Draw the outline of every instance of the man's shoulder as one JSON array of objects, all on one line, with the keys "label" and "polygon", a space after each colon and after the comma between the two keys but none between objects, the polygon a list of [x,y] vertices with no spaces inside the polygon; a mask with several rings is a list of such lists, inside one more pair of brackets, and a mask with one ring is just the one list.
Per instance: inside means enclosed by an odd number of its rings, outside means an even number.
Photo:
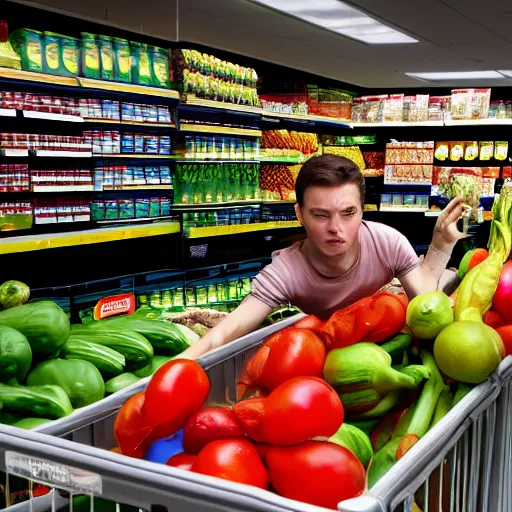
[{"label": "man's shoulder", "polygon": [[300,261],[302,258],[302,254],[300,248],[300,243],[296,243],[286,248],[274,251],[271,255],[273,264],[275,261],[279,262],[283,262]]},{"label": "man's shoulder", "polygon": [[377,242],[384,242],[395,241],[403,236],[399,231],[392,227],[388,225],[382,223],[371,221],[362,221],[362,230],[363,235],[372,239]]}]

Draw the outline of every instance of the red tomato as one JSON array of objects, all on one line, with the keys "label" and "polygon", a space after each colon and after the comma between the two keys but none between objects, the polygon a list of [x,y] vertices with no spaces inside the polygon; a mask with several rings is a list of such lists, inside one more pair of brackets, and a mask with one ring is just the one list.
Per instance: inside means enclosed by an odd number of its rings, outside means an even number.
[{"label": "red tomato", "polygon": [[125,455],[137,458],[143,458],[146,446],[149,444],[147,441],[152,429],[145,421],[142,414],[142,410],[145,400],[145,396],[142,392],[134,395],[126,401],[119,411],[114,424],[114,434],[121,452]]},{"label": "red tomato", "polygon": [[368,334],[364,337],[364,341],[375,342],[379,342],[400,332],[404,327],[406,323],[407,300],[402,296],[385,292],[380,292],[374,296],[367,319],[369,326]]},{"label": "red tomato", "polygon": [[365,483],[365,470],[359,460],[347,449],[333,443],[310,441],[299,445],[287,447],[272,446],[266,455],[266,464],[269,472],[270,482],[275,491],[285,497],[325,508],[336,509],[339,502],[359,495],[364,491]]},{"label": "red tomato", "polygon": [[272,446],[273,445],[262,443],[255,443],[255,446],[263,462],[264,461],[269,450]]},{"label": "red tomato", "polygon": [[237,403],[233,408],[234,415],[243,432],[249,437],[255,441],[259,442],[263,442],[264,440],[261,430],[263,420],[265,405],[267,398],[265,397],[255,397]]},{"label": "red tomato", "polygon": [[293,323],[293,327],[299,329],[306,329],[311,331],[322,339],[326,345],[329,345],[329,341],[327,333],[325,330],[325,323],[314,315],[308,315],[303,318],[294,324]]},{"label": "red tomato", "polygon": [[185,470],[190,471],[198,456],[185,453],[181,453],[175,455],[167,460],[166,465],[174,467]]},{"label": "red tomato", "polygon": [[232,409],[227,407],[206,407],[193,414],[188,420],[184,428],[183,448],[186,452],[192,454],[198,454],[202,448],[212,441],[220,439],[243,437],[244,433],[235,419],[235,415]]},{"label": "red tomato", "polygon": [[267,397],[264,409],[262,431],[265,442],[274,445],[292,445],[301,443],[314,437],[321,436],[329,437],[335,434],[343,422],[344,416],[343,406],[339,397],[332,387],[322,379],[311,377],[297,377],[282,384]]},{"label": "red tomato", "polygon": [[507,322],[501,315],[501,314],[493,310],[489,310],[484,314],[483,319],[484,323],[489,326],[495,329],[503,326],[507,324]]},{"label": "red tomato", "polygon": [[168,437],[184,426],[189,417],[203,406],[208,396],[210,388],[209,380],[205,371],[195,360],[175,359],[164,364],[153,375],[145,391],[145,400],[143,405],[142,412],[146,424],[152,427],[150,442]]},{"label": "red tomato", "polygon": [[322,377],[326,354],[325,346],[319,337],[310,330],[292,327],[279,332],[270,337],[250,360],[247,365],[245,373],[239,381],[238,394],[239,399],[248,390],[255,386],[270,392],[278,386],[293,377],[304,376]]},{"label": "red tomato", "polygon": [[227,439],[214,441],[203,448],[199,454],[192,468],[193,472],[204,474],[236,482],[255,486],[264,489],[268,489],[268,474],[266,469],[261,460],[257,450],[251,442],[245,439]]},{"label": "red tomato", "polygon": [[499,327],[496,330],[502,339],[505,350],[505,356],[512,355],[512,325],[511,324]]}]

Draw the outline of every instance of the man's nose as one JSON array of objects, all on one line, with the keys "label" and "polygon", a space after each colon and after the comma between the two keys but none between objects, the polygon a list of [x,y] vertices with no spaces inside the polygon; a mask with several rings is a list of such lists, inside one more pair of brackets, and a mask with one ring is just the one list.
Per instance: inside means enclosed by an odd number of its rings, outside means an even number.
[{"label": "man's nose", "polygon": [[328,228],[329,232],[338,234],[340,230],[340,224],[339,220],[335,217],[330,220]]}]

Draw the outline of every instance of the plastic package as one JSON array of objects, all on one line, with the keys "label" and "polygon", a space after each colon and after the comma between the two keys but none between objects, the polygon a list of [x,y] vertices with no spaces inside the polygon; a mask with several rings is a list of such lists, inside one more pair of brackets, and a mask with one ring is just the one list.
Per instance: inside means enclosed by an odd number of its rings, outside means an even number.
[{"label": "plastic package", "polygon": [[42,33],[38,31],[29,29],[19,29],[14,31],[9,35],[9,39],[14,49],[19,55],[21,58],[21,68],[28,71],[41,72],[43,71],[43,54],[44,50],[43,46],[44,42]]},{"label": "plastic package", "polygon": [[114,80],[114,51],[111,39],[109,36],[100,35],[98,38],[98,45],[100,53],[100,68],[101,72],[100,75],[101,79],[106,80]]},{"label": "plastic package", "polygon": [[113,38],[114,52],[114,77],[116,81],[131,83],[131,55],[130,46],[127,40],[120,38]]},{"label": "plastic package", "polygon": [[100,61],[100,52],[97,44],[95,34],[85,33],[81,33],[82,38],[81,45],[81,51],[82,73],[84,77],[99,79],[101,74]]}]

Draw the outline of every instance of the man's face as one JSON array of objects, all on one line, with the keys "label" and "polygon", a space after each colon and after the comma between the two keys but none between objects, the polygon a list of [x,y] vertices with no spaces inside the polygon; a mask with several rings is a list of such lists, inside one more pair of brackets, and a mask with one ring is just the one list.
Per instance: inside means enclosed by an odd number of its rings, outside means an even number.
[{"label": "man's face", "polygon": [[358,234],[362,219],[362,213],[360,192],[357,185],[350,183],[344,185],[329,187],[313,186],[305,189],[303,207],[295,206],[297,216],[304,226],[309,240],[319,252],[328,257],[342,256],[350,251],[358,241]]}]

